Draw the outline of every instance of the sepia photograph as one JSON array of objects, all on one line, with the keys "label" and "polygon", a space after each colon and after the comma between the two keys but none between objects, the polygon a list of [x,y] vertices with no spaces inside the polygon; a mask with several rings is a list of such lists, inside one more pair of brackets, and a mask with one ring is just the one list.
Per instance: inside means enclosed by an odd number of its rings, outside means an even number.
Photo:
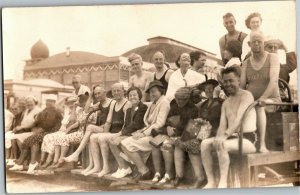
[{"label": "sepia photograph", "polygon": [[93,192],[152,190],[196,190],[279,187],[292,187],[300,185],[300,163],[296,39],[296,0],[278,1],[259,1],[186,3],[36,7],[14,7],[2,9],[3,107],[5,162],[5,189],[7,193]]}]

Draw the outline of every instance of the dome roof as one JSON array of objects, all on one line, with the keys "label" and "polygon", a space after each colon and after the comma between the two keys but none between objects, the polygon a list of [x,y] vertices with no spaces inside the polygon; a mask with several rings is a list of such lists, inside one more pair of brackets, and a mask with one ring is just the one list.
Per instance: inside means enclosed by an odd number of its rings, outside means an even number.
[{"label": "dome roof", "polygon": [[40,40],[34,44],[31,49],[31,58],[33,59],[44,58],[48,58],[49,56],[49,50],[46,44],[41,40]]},{"label": "dome roof", "polygon": [[149,38],[148,41],[148,45],[143,45],[145,46],[138,47],[126,52],[126,53],[122,54],[122,56],[127,57],[132,53],[136,53],[140,55],[141,55],[142,59],[147,62],[151,62],[153,56],[156,51],[163,51],[165,55],[166,62],[173,63],[177,60],[178,56],[182,54],[183,53],[189,53],[196,50],[204,52],[210,58],[214,60],[219,61],[220,60],[216,58],[216,54],[207,51],[179,41],[166,37],[159,36],[157,37]]},{"label": "dome roof", "polygon": [[69,53],[63,52],[49,57],[37,63],[33,66],[29,67],[25,67],[25,69],[29,69],[50,68],[57,68],[70,66],[79,65],[83,65],[88,64],[101,62],[109,60],[110,58],[105,56],[93,53],[80,51],[69,51]]}]

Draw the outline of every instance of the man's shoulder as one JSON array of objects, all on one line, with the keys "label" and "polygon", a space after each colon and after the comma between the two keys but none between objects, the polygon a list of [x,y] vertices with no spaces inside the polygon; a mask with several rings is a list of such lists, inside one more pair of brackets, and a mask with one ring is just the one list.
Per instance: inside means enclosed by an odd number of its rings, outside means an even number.
[{"label": "man's shoulder", "polygon": [[225,38],[226,34],[225,34],[219,38],[219,43],[225,43]]}]

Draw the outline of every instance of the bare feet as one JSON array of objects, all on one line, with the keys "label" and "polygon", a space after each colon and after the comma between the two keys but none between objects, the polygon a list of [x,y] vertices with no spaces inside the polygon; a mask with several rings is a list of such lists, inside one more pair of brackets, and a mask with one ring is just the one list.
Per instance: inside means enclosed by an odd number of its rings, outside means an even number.
[{"label": "bare feet", "polygon": [[52,161],[46,161],[45,163],[41,165],[41,168],[45,168],[49,166],[50,165]]},{"label": "bare feet", "polygon": [[91,170],[92,168],[93,170],[93,166],[89,165],[88,167],[81,171],[81,174],[85,175],[83,174]]},{"label": "bare feet", "polygon": [[265,147],[267,146],[263,145],[262,145],[259,150],[260,153],[266,153],[270,151]]},{"label": "bare feet", "polygon": [[218,188],[222,188],[220,189],[224,188],[227,188],[227,182],[219,182]]},{"label": "bare feet", "polygon": [[105,175],[109,174],[111,171],[108,169],[103,169],[103,171],[102,169],[98,175],[98,177],[103,177]]},{"label": "bare feet", "polygon": [[213,183],[208,183],[202,188],[205,189],[209,189],[216,188],[216,185]]},{"label": "bare feet", "polygon": [[[95,168],[94,166],[94,168],[88,171],[83,174],[85,176],[92,175],[90,174],[96,173],[100,171],[100,168],[95,167],[97,168]],[[99,172],[99,174],[100,174],[100,173]],[[98,176],[99,176],[99,175],[98,174]]]},{"label": "bare feet", "polygon": [[68,162],[77,162],[78,160],[78,155],[74,153],[69,156],[64,158],[65,161]]}]

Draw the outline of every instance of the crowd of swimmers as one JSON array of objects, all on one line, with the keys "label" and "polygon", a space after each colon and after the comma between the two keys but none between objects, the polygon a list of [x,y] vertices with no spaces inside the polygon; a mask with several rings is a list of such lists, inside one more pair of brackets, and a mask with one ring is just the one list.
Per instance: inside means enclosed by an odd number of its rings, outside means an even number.
[{"label": "crowd of swimmers", "polygon": [[[19,99],[17,103],[5,112],[5,136],[6,160],[9,170],[24,170],[24,162],[30,159],[27,172],[32,173],[37,169],[54,169],[79,160],[80,155],[84,149],[88,148],[89,165],[81,171],[83,175],[97,174],[102,177],[108,174],[116,178],[122,178],[130,175],[136,181],[153,179],[151,182],[160,184],[171,183],[175,186],[181,185],[186,172],[184,166],[188,156],[192,166],[195,180],[194,188],[226,188],[230,161],[229,154],[239,151],[238,132],[243,127],[243,153],[268,152],[265,142],[266,122],[266,111],[271,112],[277,111],[274,107],[255,106],[242,121],[242,117],[247,108],[256,101],[261,102],[279,102],[283,99],[278,82],[279,78],[289,82],[289,73],[296,69],[296,56],[294,52],[288,52],[283,42],[269,36],[264,36],[260,29],[262,19],[259,13],[251,13],[245,21],[247,26],[251,31],[248,35],[235,29],[236,20],[230,12],[223,16],[224,27],[229,32],[220,38],[219,42],[224,68],[220,70],[217,79],[208,78],[203,69],[206,59],[206,54],[198,51],[181,54],[176,62],[178,70],[171,70],[165,60],[164,51],[158,51],[153,54],[153,62],[156,69],[154,74],[142,69],[142,57],[134,53],[128,57],[134,75],[129,78],[129,89],[125,90],[123,83],[116,83],[111,86],[111,94],[102,86],[95,85],[91,89],[81,83],[80,75],[75,75],[72,80],[74,91],[72,95],[57,101],[51,99],[47,100],[45,109],[40,110],[37,99],[33,96]],[[280,64],[277,53],[281,49],[285,50],[287,57],[287,64]],[[219,164],[220,178],[215,178],[213,153],[217,156]],[[111,152],[118,166],[116,170],[112,169],[109,156]],[[152,159],[154,171],[147,166],[147,159]],[[76,150],[72,154],[68,154],[71,145],[77,145]]]}]

